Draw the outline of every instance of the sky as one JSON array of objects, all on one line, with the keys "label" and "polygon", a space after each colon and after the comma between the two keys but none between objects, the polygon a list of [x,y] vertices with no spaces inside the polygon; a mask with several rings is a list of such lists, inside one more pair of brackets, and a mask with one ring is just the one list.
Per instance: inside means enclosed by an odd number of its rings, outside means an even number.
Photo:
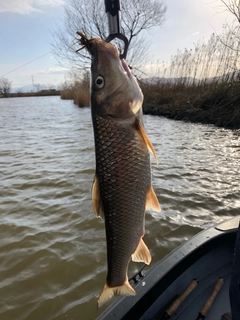
[{"label": "sky", "polygon": [[[62,85],[68,76],[68,70],[60,66],[52,52],[51,43],[53,40],[52,32],[60,25],[64,10],[63,9],[68,0],[0,0],[0,78],[4,77],[13,82],[11,86],[20,88],[26,85],[37,84],[51,86]],[[148,34],[151,45],[149,51],[152,60],[169,61],[171,56],[177,53],[177,49],[184,50],[185,47],[189,49],[194,47],[194,44],[203,39],[208,40],[212,32],[221,33],[222,27],[224,23],[233,21],[232,15],[223,9],[221,0],[165,0],[167,7],[166,20],[161,28],[155,28]]]}]

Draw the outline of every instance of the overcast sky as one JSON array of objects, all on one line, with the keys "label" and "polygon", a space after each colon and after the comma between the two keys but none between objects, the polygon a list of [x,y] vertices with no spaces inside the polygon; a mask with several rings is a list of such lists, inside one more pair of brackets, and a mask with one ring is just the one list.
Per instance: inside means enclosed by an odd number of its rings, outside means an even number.
[{"label": "overcast sky", "polygon": [[[60,22],[63,12],[63,8],[67,1],[61,0],[0,0],[0,77],[8,78],[12,83],[12,87],[19,87],[31,84],[33,79],[35,84],[52,84],[56,85],[63,84],[67,71],[59,66],[55,58],[50,52],[51,50],[52,32]],[[176,53],[177,49],[192,48],[199,39],[208,39],[213,32],[220,33],[223,25],[226,21],[229,22],[233,19],[231,15],[221,9],[221,0],[165,0],[168,9],[166,16],[167,18],[162,28],[155,29],[150,33],[151,41],[150,53],[153,60],[166,61],[170,60],[170,57]],[[26,66],[20,67],[25,64]]]}]

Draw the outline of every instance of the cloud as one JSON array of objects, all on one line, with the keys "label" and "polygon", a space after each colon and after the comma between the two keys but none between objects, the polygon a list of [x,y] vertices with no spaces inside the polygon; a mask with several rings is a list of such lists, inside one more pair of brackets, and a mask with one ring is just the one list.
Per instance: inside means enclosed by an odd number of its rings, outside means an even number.
[{"label": "cloud", "polygon": [[55,7],[60,6],[64,4],[64,0],[20,0],[22,1],[16,0],[0,0],[0,13],[3,12],[9,12],[21,14],[28,14],[32,12],[43,11],[41,10],[45,7]]}]

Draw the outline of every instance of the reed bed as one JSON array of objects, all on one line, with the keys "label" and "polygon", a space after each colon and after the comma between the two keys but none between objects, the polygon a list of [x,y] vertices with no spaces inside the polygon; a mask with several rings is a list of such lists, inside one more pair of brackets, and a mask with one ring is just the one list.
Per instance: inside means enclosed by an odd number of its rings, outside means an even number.
[{"label": "reed bed", "polygon": [[240,48],[240,39],[235,35],[240,34],[240,27],[238,27],[234,33],[230,30],[228,30],[220,36],[213,33],[207,42],[203,40],[195,44],[193,49],[190,49],[178,50],[176,54],[171,57],[170,63],[163,62],[153,67],[158,70],[156,76],[162,79],[171,79],[172,86],[180,84],[189,85],[209,84],[209,82],[219,83],[222,82],[227,82],[238,79],[240,74],[239,70],[240,66],[239,56]]},{"label": "reed bed", "polygon": [[73,93],[71,89],[70,88],[68,89],[69,88],[65,88],[60,91],[60,95],[61,99],[66,100],[72,100],[73,98]]},{"label": "reed bed", "polygon": [[90,106],[90,80],[88,72],[85,71],[84,73],[76,76],[76,72],[74,75],[75,80],[74,80],[72,84],[67,84],[65,83],[60,93],[61,100],[62,99],[68,99],[73,100],[74,104],[78,105],[81,108]]},{"label": "reed bed", "polygon": [[[240,128],[240,61],[239,57],[240,47],[240,26],[233,29],[229,28],[224,28],[224,32],[220,36],[213,33],[207,42],[200,41],[191,49],[178,50],[169,63],[163,62],[153,66],[157,71],[154,76],[147,79],[142,79],[141,84],[145,99],[144,104],[146,113],[148,113],[168,115],[173,118],[200,119],[198,120],[207,119],[206,122],[214,123],[214,116],[218,123],[236,128]],[[218,120],[220,115],[223,120]],[[183,112],[181,116],[181,107]],[[196,116],[197,112],[200,116]]]}]

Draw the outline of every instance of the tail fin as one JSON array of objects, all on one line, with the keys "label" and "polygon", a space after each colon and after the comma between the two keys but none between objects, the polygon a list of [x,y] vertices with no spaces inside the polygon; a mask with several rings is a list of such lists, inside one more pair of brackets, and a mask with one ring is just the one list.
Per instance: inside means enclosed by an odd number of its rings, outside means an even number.
[{"label": "tail fin", "polygon": [[127,279],[123,285],[115,287],[109,287],[106,283],[98,299],[98,308],[99,308],[113,297],[118,295],[135,296],[136,294],[135,290],[133,289]]}]

